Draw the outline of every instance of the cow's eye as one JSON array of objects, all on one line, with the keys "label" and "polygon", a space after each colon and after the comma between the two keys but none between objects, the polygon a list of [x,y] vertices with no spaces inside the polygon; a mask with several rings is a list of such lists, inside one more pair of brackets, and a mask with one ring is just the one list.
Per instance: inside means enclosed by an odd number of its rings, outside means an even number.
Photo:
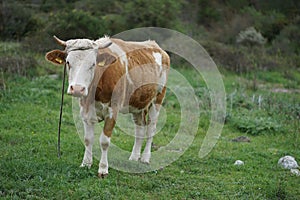
[{"label": "cow's eye", "polygon": [[68,69],[69,71],[71,67],[69,62],[68,60],[66,64],[68,68]]},{"label": "cow's eye", "polygon": [[97,64],[93,63],[89,69],[92,70],[95,66]]}]

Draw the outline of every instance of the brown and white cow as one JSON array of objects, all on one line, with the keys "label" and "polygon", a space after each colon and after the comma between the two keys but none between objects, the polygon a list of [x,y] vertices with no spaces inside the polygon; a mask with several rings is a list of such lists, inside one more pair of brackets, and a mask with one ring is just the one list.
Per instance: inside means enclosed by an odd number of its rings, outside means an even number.
[{"label": "brown and white cow", "polygon": [[[170,60],[168,55],[165,51],[161,49],[155,41],[132,42],[106,37],[101,38],[95,41],[87,39],[75,39],[63,41],[54,36],[55,40],[66,49],[62,50],[55,50],[51,51],[46,54],[46,59],[55,64],[65,64],[68,71],[69,84],[67,93],[75,97],[78,97],[80,102],[80,113],[83,121],[85,134],[84,138],[85,144],[85,152],[81,166],[91,167],[92,163],[92,147],[94,139],[94,126],[96,122],[104,121],[104,127],[100,137],[101,158],[99,165],[98,175],[102,177],[108,174],[108,168],[107,153],[113,129],[115,125],[118,113],[132,113],[135,124],[135,142],[129,159],[135,161],[139,160],[144,163],[149,163],[151,155],[151,143],[156,130],[156,125],[160,107],[165,96],[167,78],[170,65]],[[147,138],[146,145],[142,154],[141,153],[142,144],[145,137]]]}]

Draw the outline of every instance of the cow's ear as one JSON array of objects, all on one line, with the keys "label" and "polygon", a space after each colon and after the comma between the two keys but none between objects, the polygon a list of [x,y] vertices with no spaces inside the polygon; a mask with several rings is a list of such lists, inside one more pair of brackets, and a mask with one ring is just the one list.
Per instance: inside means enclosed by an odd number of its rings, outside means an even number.
[{"label": "cow's ear", "polygon": [[102,54],[98,54],[97,59],[97,66],[99,67],[103,67],[107,65],[113,64],[117,60],[115,56],[109,53],[100,53]]},{"label": "cow's ear", "polygon": [[65,64],[66,54],[66,52],[59,50],[53,50],[49,52],[48,52],[45,57],[46,59],[47,60],[53,63],[58,65]]}]

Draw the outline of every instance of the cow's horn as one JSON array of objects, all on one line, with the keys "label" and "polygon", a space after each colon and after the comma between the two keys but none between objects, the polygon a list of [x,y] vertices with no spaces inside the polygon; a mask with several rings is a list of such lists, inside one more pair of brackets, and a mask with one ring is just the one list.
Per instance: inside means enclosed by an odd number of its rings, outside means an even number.
[{"label": "cow's horn", "polygon": [[110,40],[109,42],[107,42],[103,44],[102,43],[99,47],[99,49],[103,49],[108,47],[113,44],[112,43]]},{"label": "cow's horn", "polygon": [[55,35],[53,36],[56,42],[60,45],[64,47],[66,47],[66,42],[62,40],[61,40],[57,37]]}]

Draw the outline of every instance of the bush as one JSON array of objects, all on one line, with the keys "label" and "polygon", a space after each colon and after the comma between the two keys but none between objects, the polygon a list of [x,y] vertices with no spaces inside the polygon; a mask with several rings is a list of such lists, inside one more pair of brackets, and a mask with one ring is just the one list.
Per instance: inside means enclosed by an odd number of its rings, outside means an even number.
[{"label": "bush", "polygon": [[17,56],[6,56],[4,57],[0,56],[0,71],[5,73],[6,74],[13,75],[13,76],[17,75],[20,76],[33,77],[37,72],[37,64],[36,60],[29,56],[15,57]]},{"label": "bush", "polygon": [[[250,96],[245,93],[243,88],[237,88],[234,92],[228,95],[228,104],[229,108],[227,109],[228,113],[226,118],[226,122],[230,124],[235,128],[241,131],[249,134],[254,135],[284,132],[282,133],[297,131],[299,126],[300,110],[299,97],[288,94],[273,93],[256,95],[254,94]],[[285,124],[295,124],[296,130],[285,129]]]},{"label": "bush", "polygon": [[6,40],[20,40],[27,34],[37,29],[38,27],[38,23],[37,19],[33,17],[33,11],[30,9],[26,8],[23,4],[17,3],[16,4],[11,2],[9,4],[8,2],[0,4],[1,13],[0,15],[2,19],[1,21],[0,19],[0,35],[1,39]]},{"label": "bush", "polygon": [[235,14],[237,15],[233,15],[231,19],[225,22],[220,22],[218,26],[221,28],[216,29],[213,34],[214,37],[212,38],[223,43],[230,44],[235,44],[236,42],[236,37],[241,31],[246,29],[248,27],[253,25],[253,23],[252,19],[248,15],[242,14]]},{"label": "bush", "polygon": [[37,74],[37,65],[38,65],[35,59],[30,55],[22,52],[22,51],[19,44],[13,43],[0,43],[0,72],[5,74],[14,76],[16,76],[14,75],[31,77]]},{"label": "bush", "polygon": [[152,26],[170,28],[174,27],[178,22],[178,17],[181,5],[181,1],[165,0],[154,0],[150,1],[146,0],[134,0],[132,1],[128,1],[124,6],[123,14],[128,24],[128,28],[145,27]]},{"label": "bush", "polygon": [[101,37],[105,34],[110,34],[111,32],[107,27],[106,23],[104,22],[103,18],[99,18],[91,15],[91,13],[79,10],[74,9],[74,10],[66,12],[55,13],[51,13],[47,22],[45,22],[44,28],[38,32],[28,35],[23,42],[23,46],[25,50],[30,50],[36,52],[44,52],[50,50],[48,49],[57,48],[57,44],[53,41],[53,34],[64,40],[72,39],[77,38],[82,38],[97,39]]},{"label": "bush", "polygon": [[285,0],[284,2],[281,0],[266,0],[262,1],[252,1],[252,2],[256,9],[260,10],[261,11],[266,11],[268,12],[276,10],[278,12],[282,13],[287,16],[290,17],[296,16],[300,14],[299,5],[300,7],[300,2],[297,0]]},{"label": "bush", "polygon": [[[41,2],[37,4],[40,4],[40,10],[44,12],[48,12],[49,13],[56,10],[56,11],[61,9],[62,8],[66,8],[68,5],[69,2],[69,6],[71,2],[70,1],[58,0],[52,0],[50,1],[39,1]],[[34,2],[33,0],[32,2]],[[36,2],[38,2],[37,0]]]},{"label": "bush", "polygon": [[272,41],[280,32],[288,22],[286,16],[281,13],[278,12],[274,10],[263,13],[259,11],[252,7],[248,7],[243,10],[243,14],[244,13],[251,16],[250,17],[253,21],[253,25],[263,36],[267,38],[268,41]]},{"label": "bush", "polygon": [[219,65],[231,71],[240,73],[245,72],[251,71],[253,67],[252,64],[252,60],[250,60],[248,55],[247,57],[248,51],[246,47],[235,48],[237,47],[232,47],[225,45],[221,43],[209,42],[204,42],[203,45],[215,62]]},{"label": "bush", "polygon": [[300,23],[299,21],[299,24],[291,24],[285,27],[275,39],[273,42],[273,47],[272,47],[275,52],[279,52],[284,54],[288,54],[288,55],[296,53],[296,54],[300,54],[300,26],[299,28]]},{"label": "bush", "polygon": [[265,112],[262,110],[256,110],[238,109],[238,110],[232,118],[233,124],[236,128],[243,132],[253,135],[259,135],[265,133],[274,133],[280,130],[281,129],[281,125],[275,120]]},{"label": "bush", "polygon": [[295,68],[300,66],[299,61],[300,57],[295,54],[288,57],[286,55],[274,54],[273,50],[271,51],[267,45],[261,46],[246,46],[240,45],[232,46],[210,41],[204,41],[200,44],[202,44],[216,63],[217,65],[234,72],[241,73],[257,72],[257,70],[263,71],[278,70],[284,70],[288,67],[289,68]]},{"label": "bush", "polygon": [[126,20],[123,15],[117,14],[108,14],[102,17],[102,18],[105,24],[106,30],[106,34],[107,34],[111,35],[119,33],[128,29],[128,23],[127,25]]},{"label": "bush", "polygon": [[237,43],[247,45],[253,46],[254,45],[262,45],[266,43],[266,39],[262,36],[260,32],[259,32],[253,27],[249,27],[245,30],[240,32],[237,37],[236,40]]},{"label": "bush", "polygon": [[74,10],[66,12],[62,12],[50,15],[49,24],[45,31],[51,35],[56,35],[62,39],[79,38],[86,38],[95,39],[100,37],[107,33],[107,29],[103,20],[102,19],[91,15],[91,13],[79,10],[74,9]]},{"label": "bush", "polygon": [[249,1],[247,0],[227,0],[226,2],[228,6],[234,9],[241,9],[249,5]]},{"label": "bush", "polygon": [[209,0],[202,0],[198,1],[199,10],[198,13],[198,23],[202,24],[203,25],[210,26],[211,23],[219,21],[220,17],[221,19],[221,14],[214,4],[214,2]]},{"label": "bush", "polygon": [[86,12],[90,12],[93,16],[99,16],[99,17],[107,14],[116,13],[120,13],[121,9],[119,7],[120,2],[118,1],[105,0],[101,0],[101,3],[98,2],[100,1],[90,0],[82,0],[80,1],[76,1],[74,7],[76,9],[81,10]]},{"label": "bush", "polygon": [[[278,106],[280,102],[276,99],[269,96],[263,96],[259,95],[257,98],[254,94],[252,98],[239,90],[229,95],[229,108],[226,121],[230,123],[237,129],[243,132],[253,135],[258,135],[266,133],[275,133],[283,130],[282,125],[277,120],[278,116],[285,116],[274,112],[273,110],[273,106]],[[280,120],[284,120],[286,117],[281,117]]]}]

